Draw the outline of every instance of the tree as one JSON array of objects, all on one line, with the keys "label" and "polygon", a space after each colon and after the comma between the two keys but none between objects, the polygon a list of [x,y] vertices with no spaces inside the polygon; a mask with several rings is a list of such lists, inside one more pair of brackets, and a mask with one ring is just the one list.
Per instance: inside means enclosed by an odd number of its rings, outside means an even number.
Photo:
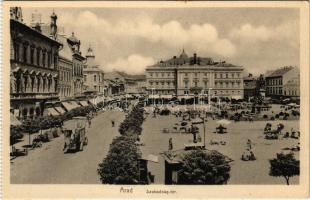
[{"label": "tree", "polygon": [[182,184],[223,184],[227,183],[227,182],[230,177],[230,166],[228,162],[225,157],[221,154],[214,152],[207,153],[202,150],[195,150],[185,155],[182,161],[182,166],[179,175],[179,183]]},{"label": "tree", "polygon": [[115,138],[110,146],[110,149],[107,156],[103,161],[103,162],[99,164],[98,173],[100,175],[100,179],[102,183],[113,184],[139,184],[139,173],[138,162],[141,155],[139,150],[135,144],[136,139],[132,137],[124,136],[119,137]]},{"label": "tree", "polygon": [[292,153],[287,154],[279,153],[276,158],[270,160],[270,171],[269,175],[277,177],[283,176],[285,179],[288,186],[290,177],[292,177],[300,174],[299,160],[297,160],[294,158],[294,154]]}]

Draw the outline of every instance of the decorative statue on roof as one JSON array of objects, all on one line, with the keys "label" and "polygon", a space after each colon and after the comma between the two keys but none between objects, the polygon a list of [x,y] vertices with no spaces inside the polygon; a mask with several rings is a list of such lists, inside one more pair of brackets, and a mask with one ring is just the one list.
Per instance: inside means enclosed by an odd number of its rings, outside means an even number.
[{"label": "decorative statue on roof", "polygon": [[13,19],[17,20],[21,22],[23,22],[22,10],[21,7],[11,7],[10,10],[10,15],[11,19]]},{"label": "decorative statue on roof", "polygon": [[57,37],[57,16],[54,12],[54,10],[51,16],[50,15],[51,19],[51,25],[50,23],[51,31],[51,37],[54,39],[58,38]]}]

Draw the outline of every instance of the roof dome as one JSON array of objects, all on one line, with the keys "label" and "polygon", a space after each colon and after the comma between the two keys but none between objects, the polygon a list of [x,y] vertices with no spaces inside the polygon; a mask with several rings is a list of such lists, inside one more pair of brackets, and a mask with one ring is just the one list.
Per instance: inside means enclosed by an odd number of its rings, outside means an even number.
[{"label": "roof dome", "polygon": [[181,54],[180,57],[181,58],[188,58],[187,54],[186,54],[184,49],[183,49]]},{"label": "roof dome", "polygon": [[71,37],[68,38],[69,41],[74,44],[79,44],[80,42],[75,36],[73,31]]}]

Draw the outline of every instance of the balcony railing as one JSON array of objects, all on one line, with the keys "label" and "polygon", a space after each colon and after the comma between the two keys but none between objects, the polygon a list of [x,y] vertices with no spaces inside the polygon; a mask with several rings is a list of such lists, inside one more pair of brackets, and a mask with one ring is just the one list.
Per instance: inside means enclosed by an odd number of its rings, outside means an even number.
[{"label": "balcony railing", "polygon": [[52,98],[56,98],[58,97],[58,93],[56,92],[47,92],[45,93],[11,93],[10,95],[11,99],[17,100],[15,99],[41,99]]}]

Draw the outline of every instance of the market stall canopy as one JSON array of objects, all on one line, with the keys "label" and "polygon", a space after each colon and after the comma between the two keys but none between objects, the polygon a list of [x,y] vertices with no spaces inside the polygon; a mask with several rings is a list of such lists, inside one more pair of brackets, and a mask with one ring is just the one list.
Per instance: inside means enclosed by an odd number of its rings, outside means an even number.
[{"label": "market stall canopy", "polygon": [[191,121],[193,125],[194,124],[201,124],[205,121],[204,120],[200,118],[196,118]]},{"label": "market stall canopy", "polygon": [[15,114],[10,113],[10,125],[13,126],[18,126],[23,124],[13,115]]},{"label": "market stall canopy", "polygon": [[220,124],[225,125],[229,125],[231,122],[229,120],[225,119],[220,119],[222,120],[218,120],[217,123]]}]

